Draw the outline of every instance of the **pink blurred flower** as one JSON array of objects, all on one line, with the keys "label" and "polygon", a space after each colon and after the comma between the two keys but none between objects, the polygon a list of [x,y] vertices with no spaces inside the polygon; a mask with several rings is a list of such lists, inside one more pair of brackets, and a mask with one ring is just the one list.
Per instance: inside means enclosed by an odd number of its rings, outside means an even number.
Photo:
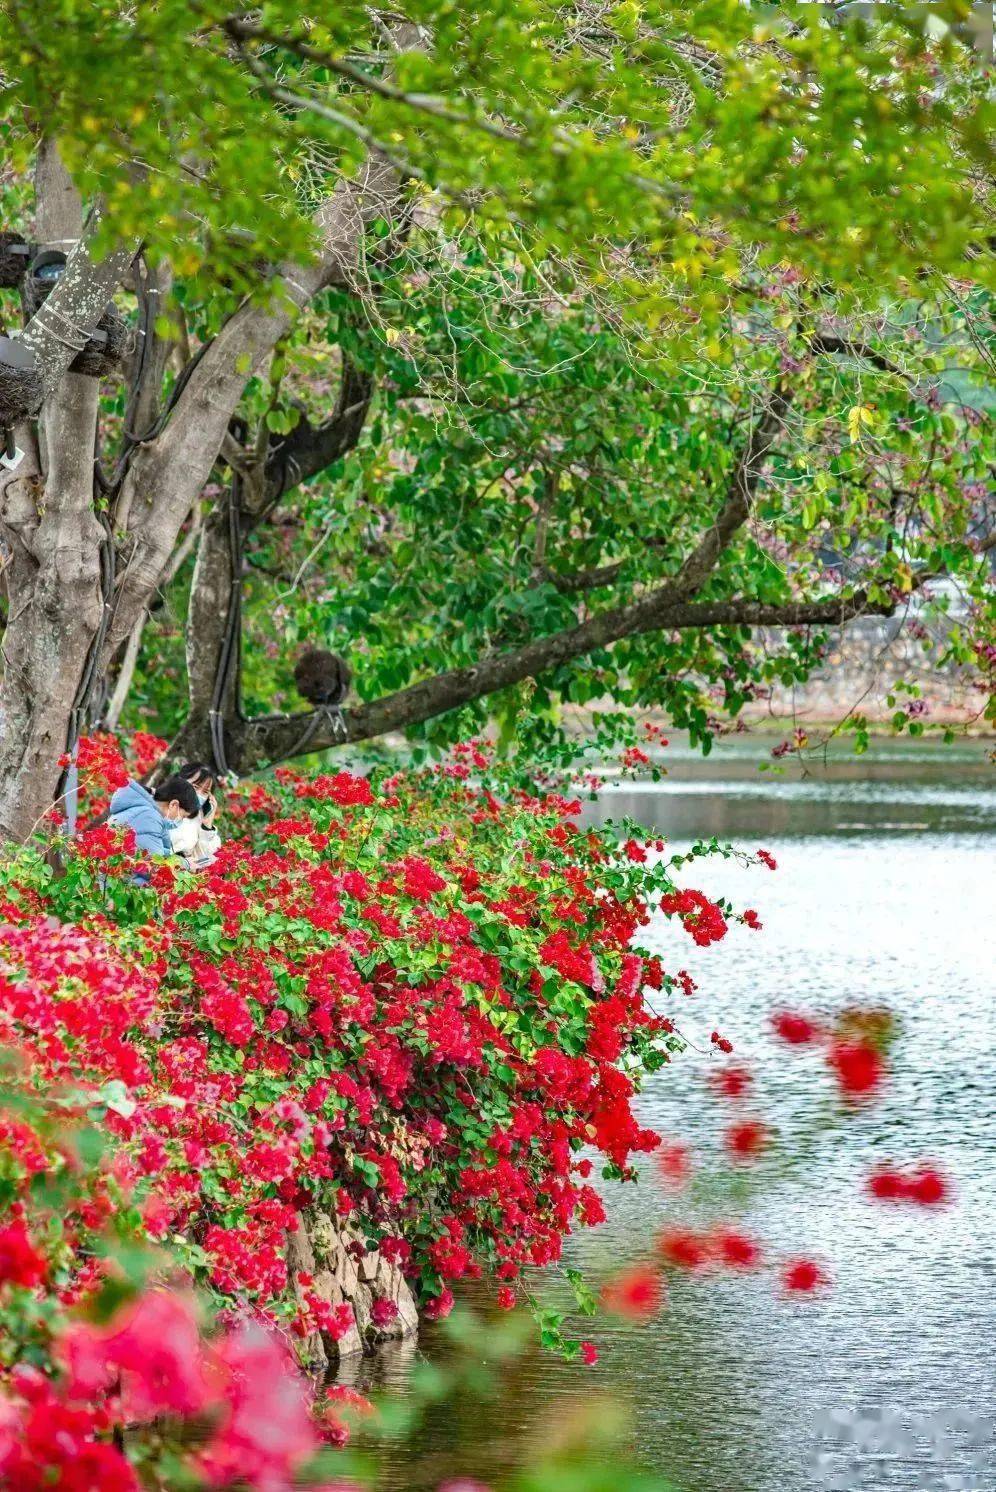
[{"label": "pink blurred flower", "polygon": [[287,1352],[278,1339],[253,1322],[225,1339],[217,1349],[216,1357],[224,1410],[221,1424],[200,1459],[200,1469],[210,1486],[219,1487],[241,1480],[268,1492],[275,1492],[291,1482],[298,1468],[318,1450],[319,1442],[310,1413],[306,1388]]}]

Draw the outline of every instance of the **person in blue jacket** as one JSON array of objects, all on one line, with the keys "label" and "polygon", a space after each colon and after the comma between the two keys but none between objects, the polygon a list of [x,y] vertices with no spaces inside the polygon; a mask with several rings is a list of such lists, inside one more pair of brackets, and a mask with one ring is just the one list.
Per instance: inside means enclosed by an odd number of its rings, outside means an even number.
[{"label": "person in blue jacket", "polygon": [[157,856],[174,856],[171,826],[183,819],[200,818],[200,798],[190,781],[173,774],[152,791],[133,779],[113,794],[110,804],[109,823],[115,827],[129,828],[134,832],[138,849]]}]

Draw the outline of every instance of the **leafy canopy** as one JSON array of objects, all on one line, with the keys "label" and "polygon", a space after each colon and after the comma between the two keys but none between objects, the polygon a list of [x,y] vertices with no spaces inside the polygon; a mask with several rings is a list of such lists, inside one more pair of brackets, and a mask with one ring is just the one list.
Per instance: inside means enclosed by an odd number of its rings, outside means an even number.
[{"label": "leafy canopy", "polygon": [[[758,410],[784,400],[777,445],[750,521],[738,529],[695,599],[773,608],[834,599],[914,609],[918,628],[938,618],[938,658],[992,664],[985,510],[993,457],[985,383],[994,365],[986,313],[990,100],[979,59],[955,31],[971,7],[877,5],[875,24],[840,18],[821,5],[754,6],[731,1],[562,7],[535,0],[483,5],[416,1],[398,15],[348,3],[317,19],[283,0],[238,15],[217,1],[33,6],[10,0],[0,18],[4,75],[0,119],[13,164],[5,195],[15,204],[40,129],[55,135],[76,182],[100,211],[106,241],[143,242],[148,259],[167,258],[191,347],[208,342],[245,295],[266,295],[273,267],[315,252],[314,208],[379,151],[409,183],[402,221],[373,225],[355,284],[320,293],[259,377],[248,377],[240,415],[274,441],[329,413],[343,368],[358,370],[374,385],[372,413],[359,446],[315,484],[289,495],[248,544],[246,694],[250,708],[289,705],[289,653],[303,640],[324,642],[350,655],[361,700],[566,630],[673,577],[723,503]],[[747,614],[705,626],[642,631],[549,667],[422,730],[452,740],[495,707],[507,726],[555,735],[563,702],[663,706],[703,741],[759,689],[804,678],[820,655],[821,630],[808,624],[759,643]],[[166,595],[131,715],[176,727],[189,562]],[[126,400],[105,398],[106,438],[113,445]],[[943,622],[952,591],[930,589],[939,574],[956,579],[958,622]]]},{"label": "leafy canopy", "polygon": [[[900,5],[880,4],[878,23],[831,24],[821,5],[748,6],[734,0],[565,7],[542,0],[503,0],[499,5],[415,0],[405,7],[406,24],[361,4],[344,3],[311,18],[292,0],[273,0],[242,16],[220,0],[52,1],[44,7],[8,0],[0,19],[5,78],[0,117],[15,161],[26,162],[39,129],[59,139],[74,179],[88,197],[105,199],[108,237],[139,240],[202,284],[257,288],[256,262],[305,254],[311,242],[310,212],[336,173],[354,174],[374,146],[457,210],[470,205],[485,232],[522,231],[533,248],[585,249],[593,265],[606,245],[640,241],[649,257],[643,290],[651,313],[689,293],[704,307],[726,303],[747,249],[773,265],[786,253],[807,272],[844,284],[915,276],[925,263],[954,272],[984,233],[985,218],[970,177],[986,163],[991,110],[980,73],[951,31],[931,41]],[[969,5],[930,6],[944,22],[965,17]]]}]

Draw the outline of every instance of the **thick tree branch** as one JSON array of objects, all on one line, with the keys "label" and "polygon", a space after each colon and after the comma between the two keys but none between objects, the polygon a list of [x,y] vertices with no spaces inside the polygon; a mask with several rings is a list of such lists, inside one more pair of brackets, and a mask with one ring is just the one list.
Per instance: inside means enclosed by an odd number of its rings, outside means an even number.
[{"label": "thick tree branch", "polygon": [[[232,757],[241,770],[350,741],[358,741],[404,729],[546,672],[626,638],[664,630],[712,627],[784,627],[841,625],[860,615],[891,616],[899,603],[870,601],[866,590],[849,596],[779,604],[742,599],[726,601],[695,600],[734,537],[750,516],[767,460],[783,426],[793,393],[785,381],[778,383],[757,414],[727,482],[726,493],[713,519],[675,574],[635,600],[606,609],[576,625],[506,652],[489,654],[472,667],[451,670],[345,712],[341,723],[319,713],[232,722]],[[576,591],[613,583],[626,563],[621,561],[572,576],[557,577],[544,563],[544,544],[541,536],[536,574]],[[836,351],[830,340],[820,339],[813,345],[816,352]]]},{"label": "thick tree branch", "polygon": [[[791,395],[779,384],[754,421],[728,481],[725,500],[713,522],[682,565],[678,573],[637,600],[605,610],[579,624],[506,653],[489,655],[474,667],[451,671],[345,713],[345,740],[361,740],[403,728],[556,667],[628,636],[686,624],[673,619],[682,613],[682,605],[702,586],[733,536],[748,517],[768,453],[779,432]],[[311,751],[335,743],[335,723],[304,716],[256,721],[225,721],[234,738],[232,758],[242,769],[295,755],[304,737]]]},{"label": "thick tree branch", "polygon": [[[169,264],[145,265],[139,257],[133,266],[133,282],[139,306],[139,321],[135,347],[128,372],[128,391],[124,427],[132,439],[140,441],[147,436],[160,416],[164,374],[178,343],[171,337],[160,336],[156,328],[160,316],[168,317],[173,278]],[[173,314],[170,318],[175,328],[178,319]]]},{"label": "thick tree branch", "polygon": [[304,415],[288,435],[270,446],[265,463],[263,507],[259,517],[265,517],[284,494],[322,471],[355,447],[363,427],[373,393],[373,381],[370,375],[357,369],[349,360],[345,360],[335,410],[329,419],[316,426],[311,424]]},{"label": "thick tree branch", "polygon": [[308,753],[401,730],[558,667],[624,638],[664,630],[727,626],[839,626],[861,615],[889,616],[897,607],[892,603],[870,602],[865,591],[846,598],[830,598],[809,602],[775,604],[745,600],[694,602],[675,600],[669,587],[661,587],[641,600],[606,611],[574,627],[531,642],[518,649],[486,656],[476,666],[447,671],[377,700],[344,711],[345,736],[329,721],[307,714],[251,720],[238,730],[236,758],[242,771],[293,756],[303,738]]},{"label": "thick tree branch", "polygon": [[786,385],[779,383],[752,426],[746,445],[738,458],[728,485],[727,496],[716,518],[680,568],[674,581],[664,587],[671,595],[685,597],[693,595],[700,589],[737,531],[749,517],[765,461],[781,428],[792,394]]},{"label": "thick tree branch", "polygon": [[40,237],[60,248],[69,250],[64,270],[25,328],[13,335],[31,351],[41,378],[42,403],[58,388],[76,356],[98,324],[108,302],[126,276],[137,245],[116,245],[99,261],[92,259],[90,250],[100,219],[96,209],[82,230],[78,196],[60,160],[56,143],[46,138],[39,146],[36,172],[40,186],[39,207],[41,216],[49,218],[51,226],[73,223],[76,232],[43,231]]}]

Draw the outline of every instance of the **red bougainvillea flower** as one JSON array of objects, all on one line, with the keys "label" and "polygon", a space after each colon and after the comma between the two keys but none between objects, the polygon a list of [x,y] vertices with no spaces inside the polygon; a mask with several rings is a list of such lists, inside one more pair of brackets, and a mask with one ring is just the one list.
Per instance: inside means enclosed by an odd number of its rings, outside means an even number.
[{"label": "red bougainvillea flower", "polygon": [[744,1095],[753,1083],[752,1073],[742,1064],[732,1064],[708,1075],[710,1085],[717,1094],[725,1098],[736,1099]]},{"label": "red bougainvillea flower", "polygon": [[395,1302],[385,1297],[379,1297],[372,1302],[370,1314],[374,1324],[379,1327],[386,1327],[395,1321],[398,1316],[398,1308]]},{"label": "red bougainvillea flower", "polygon": [[711,1241],[713,1250],[719,1262],[728,1268],[747,1269],[756,1267],[761,1263],[762,1253],[760,1246],[747,1235],[735,1229],[722,1228],[715,1230]]},{"label": "red bougainvillea flower", "polygon": [[750,1160],[757,1156],[768,1143],[769,1133],[765,1125],[758,1120],[746,1120],[727,1128],[724,1137],[724,1143],[729,1155],[738,1160]]},{"label": "red bougainvillea flower", "polygon": [[211,1400],[202,1360],[198,1327],[192,1301],[173,1292],[151,1291],[141,1296],[136,1304],[128,1310],[105,1341],[109,1361],[121,1372],[123,1412],[130,1421],[144,1421],[162,1414],[194,1415],[202,1411]]},{"label": "red bougainvillea flower", "polygon": [[868,1179],[868,1190],[875,1199],[890,1202],[909,1202],[925,1207],[941,1205],[950,1199],[950,1187],[941,1173],[933,1166],[924,1166],[914,1172],[905,1174],[895,1168],[884,1166],[875,1170]]},{"label": "red bougainvillea flower", "polygon": [[777,869],[777,862],[768,850],[762,849],[756,850],[756,859],[773,871]]},{"label": "red bougainvillea flower", "polygon": [[675,1142],[663,1142],[656,1153],[656,1164],[659,1175],[667,1185],[676,1188],[684,1186],[690,1177],[692,1170],[692,1164],[688,1146]]},{"label": "red bougainvillea flower", "polygon": [[753,909],[747,909],[742,915],[742,919],[743,923],[752,929],[758,931],[762,930],[763,925],[760,920],[757,912]]},{"label": "red bougainvillea flower", "polygon": [[910,1200],[922,1206],[932,1206],[942,1204],[950,1199],[950,1188],[942,1175],[934,1168],[926,1167],[908,1182],[908,1195]]},{"label": "red bougainvillea flower", "polygon": [[660,903],[661,910],[667,914],[678,916],[684,928],[699,946],[707,946],[722,939],[728,931],[728,925],[720,907],[699,891],[691,888],[663,896]]},{"label": "red bougainvillea flower", "polygon": [[11,1373],[11,1384],[15,1397],[0,1396],[0,1484],[18,1492],[46,1492],[50,1488],[68,1492],[139,1492],[139,1484],[134,1470],[118,1449],[95,1438],[108,1427],[106,1412],[88,1407],[68,1406],[58,1399],[55,1388],[38,1370],[21,1365]]},{"label": "red bougainvillea flower", "polygon": [[503,1286],[497,1291],[496,1301],[499,1308],[506,1311],[514,1309],[516,1302],[516,1292],[511,1286]]},{"label": "red bougainvillea flower", "polygon": [[829,1278],[821,1266],[811,1259],[802,1258],[787,1262],[783,1267],[781,1274],[782,1284],[787,1291],[794,1293],[811,1293],[829,1283]]},{"label": "red bougainvillea flower", "polygon": [[605,1308],[612,1313],[633,1321],[649,1321],[658,1314],[664,1299],[664,1284],[660,1275],[651,1266],[637,1265],[621,1273],[607,1283],[602,1292],[602,1302]]},{"label": "red bougainvillea flower", "polygon": [[589,1341],[583,1341],[580,1346],[580,1353],[582,1361],[588,1366],[594,1366],[598,1361],[599,1354],[595,1345]]},{"label": "red bougainvillea flower", "polygon": [[817,1026],[808,1018],[798,1013],[784,1011],[775,1013],[772,1017],[772,1024],[776,1035],[782,1040],[791,1045],[805,1045],[813,1043],[819,1035]]},{"label": "red bougainvillea flower", "polygon": [[73,1322],[58,1340],[55,1358],[65,1373],[66,1398],[84,1401],[104,1391],[111,1383],[115,1370],[108,1358],[106,1343],[107,1334],[87,1322]]},{"label": "red bougainvillea flower", "polygon": [[831,1045],[828,1055],[828,1061],[836,1077],[842,1093],[847,1097],[861,1097],[870,1096],[880,1087],[884,1074],[884,1066],[878,1051],[869,1042],[859,1039],[837,1039]]},{"label": "red bougainvillea flower", "polygon": [[710,1262],[712,1255],[711,1241],[707,1235],[698,1233],[691,1229],[678,1227],[664,1230],[658,1239],[658,1248],[666,1264],[679,1268],[694,1270],[700,1269]]},{"label": "red bougainvillea flower", "polygon": [[33,1246],[24,1222],[17,1220],[0,1230],[0,1285],[11,1284],[23,1287],[31,1287],[40,1283],[47,1275],[47,1264],[43,1255]]},{"label": "red bougainvillea flower", "polygon": [[906,1179],[897,1171],[888,1167],[879,1167],[870,1176],[867,1183],[869,1192],[878,1200],[891,1201],[903,1199],[906,1194]]},{"label": "red bougainvillea flower", "polygon": [[310,1411],[307,1391],[303,1379],[292,1371],[290,1359],[281,1342],[254,1323],[225,1338],[216,1351],[215,1358],[224,1404],[222,1420],[200,1459],[200,1470],[211,1487],[224,1487],[241,1481],[253,1486],[280,1488],[294,1483],[297,1471],[318,1450],[319,1440]]},{"label": "red bougainvillea flower", "polygon": [[438,1295],[425,1300],[422,1307],[422,1313],[425,1318],[431,1321],[438,1321],[448,1317],[454,1308],[455,1300],[452,1290],[446,1288]]}]

